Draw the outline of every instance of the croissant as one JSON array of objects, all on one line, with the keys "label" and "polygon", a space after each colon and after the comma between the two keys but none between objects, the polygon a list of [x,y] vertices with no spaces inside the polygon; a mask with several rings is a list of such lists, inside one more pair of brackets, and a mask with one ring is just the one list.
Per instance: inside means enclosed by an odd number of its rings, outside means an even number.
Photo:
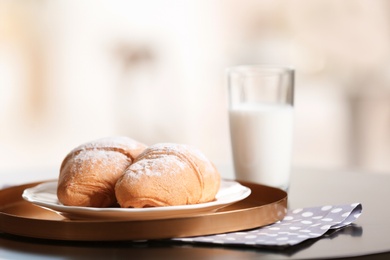
[{"label": "croissant", "polygon": [[129,166],[123,175],[118,180],[115,187],[115,192],[119,205],[124,208],[132,207],[135,208],[182,205],[194,204],[208,202],[214,200],[220,185],[220,174],[212,163],[198,150],[187,145],[163,143],[150,146],[141,154],[137,158],[133,164]]},{"label": "croissant", "polygon": [[116,202],[114,186],[121,175],[122,176],[125,170],[134,160],[147,146],[132,139],[125,137],[108,137],[86,143],[79,146],[74,149],[66,156],[61,165],[57,189],[57,196],[60,203],[69,206],[104,207],[113,206]]}]

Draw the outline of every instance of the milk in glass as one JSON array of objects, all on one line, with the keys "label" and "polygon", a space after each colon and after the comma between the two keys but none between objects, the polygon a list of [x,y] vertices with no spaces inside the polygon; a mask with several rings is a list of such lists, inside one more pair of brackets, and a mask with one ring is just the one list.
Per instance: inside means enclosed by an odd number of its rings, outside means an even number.
[{"label": "milk in glass", "polygon": [[288,104],[245,103],[236,104],[229,109],[231,138],[235,170],[237,179],[255,182],[284,189],[288,189],[291,163],[293,124],[293,106]]}]

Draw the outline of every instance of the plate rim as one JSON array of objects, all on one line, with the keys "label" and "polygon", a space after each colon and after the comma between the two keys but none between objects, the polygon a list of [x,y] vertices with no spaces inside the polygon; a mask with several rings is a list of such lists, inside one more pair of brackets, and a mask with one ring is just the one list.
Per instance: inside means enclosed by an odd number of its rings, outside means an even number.
[{"label": "plate rim", "polygon": [[23,199],[38,206],[68,217],[86,218],[91,219],[95,218],[98,219],[108,217],[111,219],[123,219],[128,218],[136,220],[142,220],[141,216],[147,214],[153,215],[145,218],[146,219],[159,219],[172,218],[166,216],[164,217],[158,216],[164,213],[174,212],[177,213],[171,217],[191,216],[191,212],[196,213],[192,215],[197,215],[215,211],[219,209],[240,201],[248,197],[252,192],[250,188],[234,180],[221,179],[221,186],[216,196],[217,198],[220,193],[223,184],[230,184],[229,188],[236,186],[240,188],[238,196],[236,197],[218,201],[218,197],[216,200],[210,202],[195,204],[158,207],[142,208],[106,208],[90,207],[68,206],[47,202],[39,201],[31,196],[37,194],[36,190],[48,186],[47,188],[52,188],[51,186],[57,186],[57,180],[53,180],[40,183],[32,187],[27,188],[23,190],[22,195]]}]

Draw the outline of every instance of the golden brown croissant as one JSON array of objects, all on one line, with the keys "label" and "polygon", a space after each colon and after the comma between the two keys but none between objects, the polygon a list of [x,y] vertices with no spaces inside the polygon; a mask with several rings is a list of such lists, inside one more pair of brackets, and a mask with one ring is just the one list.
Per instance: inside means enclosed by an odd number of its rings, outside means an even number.
[{"label": "golden brown croissant", "polygon": [[65,205],[70,206],[103,207],[113,206],[116,202],[114,187],[119,177],[122,176],[125,170],[147,146],[127,137],[107,137],[83,144],[74,149],[66,156],[61,165],[57,191],[57,195],[60,202]]},{"label": "golden brown croissant", "polygon": [[137,208],[159,206],[168,206],[194,204],[208,202],[214,200],[220,185],[220,174],[211,162],[199,151],[186,145],[174,144],[157,144],[147,148],[125,172],[125,173],[118,181],[115,187],[115,191],[118,202],[120,206],[125,208],[132,207]]}]

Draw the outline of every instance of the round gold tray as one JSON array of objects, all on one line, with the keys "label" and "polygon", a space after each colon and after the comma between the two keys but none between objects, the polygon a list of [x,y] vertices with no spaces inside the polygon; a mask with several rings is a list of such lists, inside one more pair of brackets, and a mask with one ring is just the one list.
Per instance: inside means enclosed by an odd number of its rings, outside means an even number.
[{"label": "round gold tray", "polygon": [[52,211],[44,209],[24,200],[21,195],[25,189],[38,185],[43,182],[32,183],[8,188],[0,190],[0,232],[9,233],[15,235],[37,238],[74,241],[102,241],[159,239],[196,236],[223,233],[255,228],[271,224],[283,219],[287,211],[287,193],[279,189],[257,184],[239,181],[242,185],[249,187],[252,191],[250,196],[243,200],[213,212],[200,215],[168,219],[140,220],[133,221],[129,220],[70,220]]}]

